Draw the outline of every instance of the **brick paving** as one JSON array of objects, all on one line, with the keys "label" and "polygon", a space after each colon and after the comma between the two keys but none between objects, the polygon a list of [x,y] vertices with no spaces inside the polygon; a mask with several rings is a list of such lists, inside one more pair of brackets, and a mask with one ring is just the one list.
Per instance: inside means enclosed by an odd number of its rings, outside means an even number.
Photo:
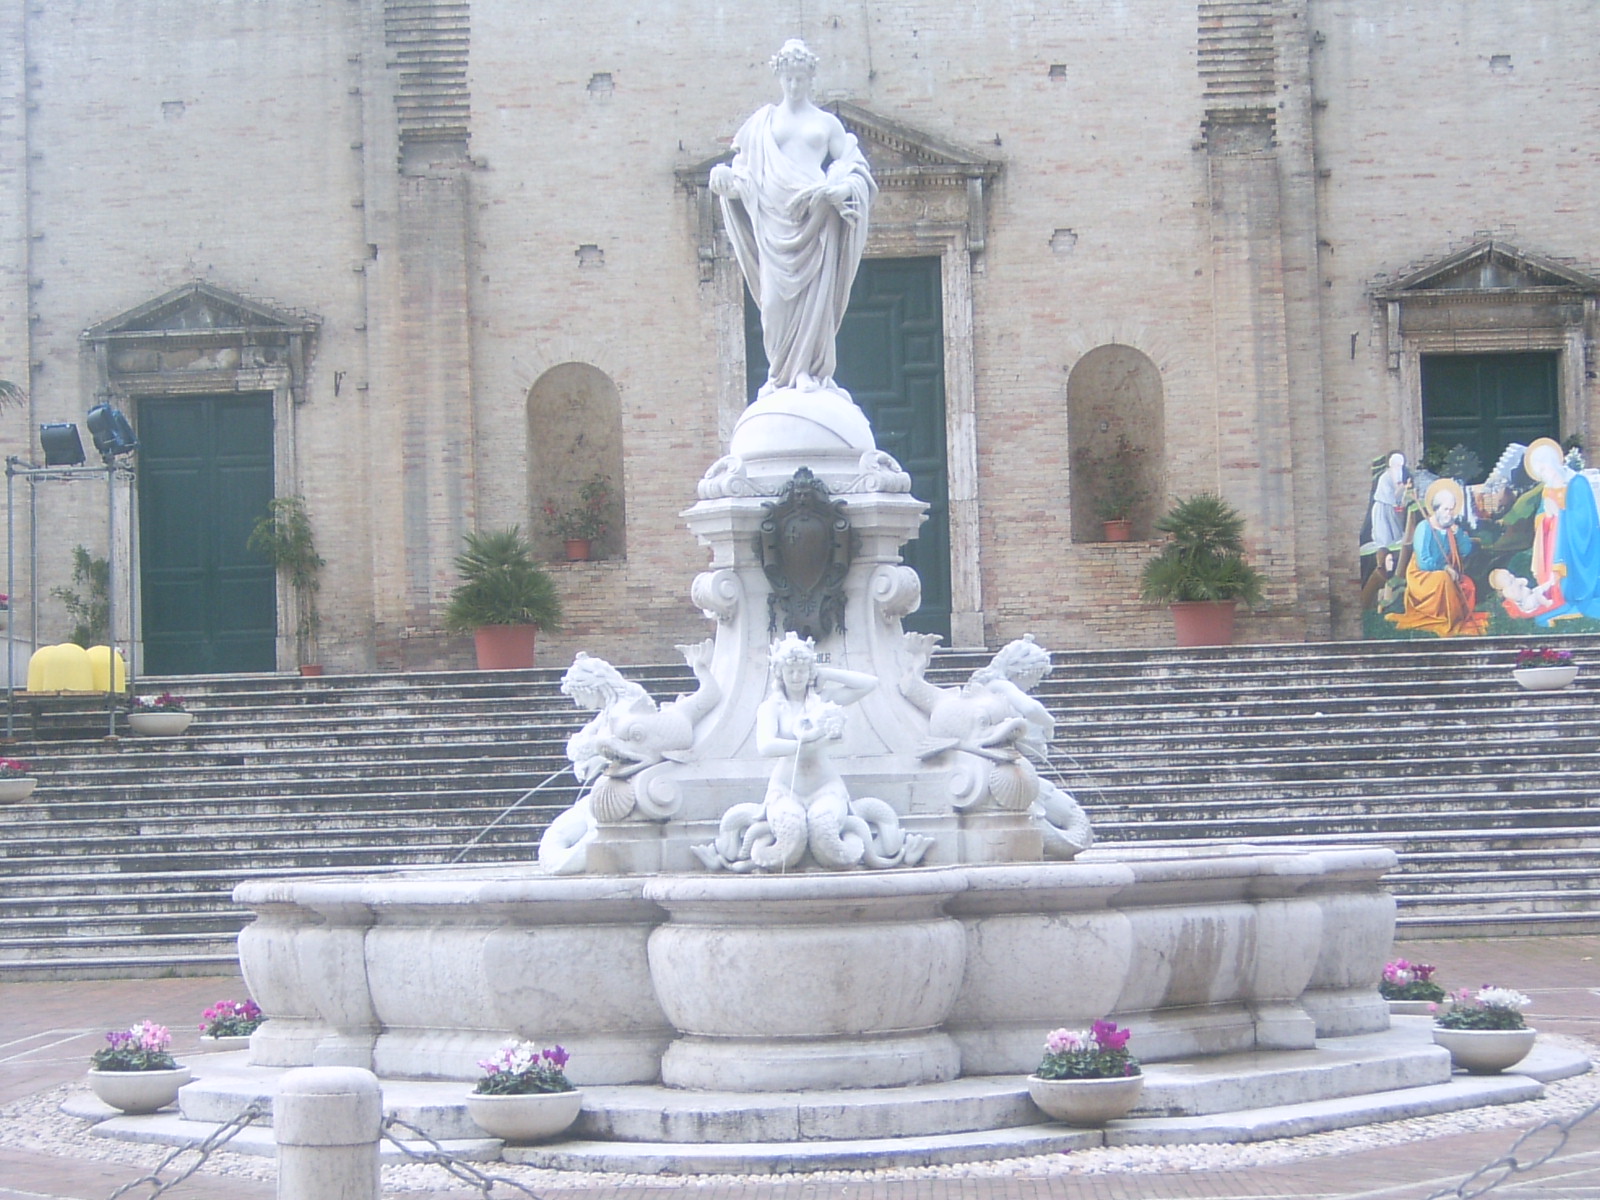
[{"label": "brick paving", "polygon": [[[693,1190],[697,1200],[1224,1200],[1419,1200],[1458,1181],[1510,1147],[1520,1129],[1511,1127],[1247,1168],[1040,1178],[1025,1177],[820,1181],[800,1177],[771,1181],[663,1179],[644,1186],[593,1185],[574,1189],[595,1200],[659,1200],[664,1192]],[[177,1056],[198,1051],[198,1014],[214,1000],[244,996],[243,982],[237,977],[0,984],[0,1105],[79,1079],[106,1029],[149,1017],[172,1027]],[[1401,942],[1396,953],[1437,963],[1450,986],[1489,982],[1516,987],[1534,997],[1532,1017],[1542,1032],[1575,1035],[1600,1044],[1600,936]],[[0,1200],[102,1200],[143,1173],[139,1167],[0,1147]],[[1537,1172],[1508,1180],[1489,1193],[1497,1200],[1600,1200],[1600,1116],[1578,1125],[1560,1156]],[[264,1200],[275,1195],[274,1184],[252,1179],[205,1175],[163,1193],[177,1200]],[[463,1187],[447,1191],[392,1193],[413,1200],[465,1200],[476,1193]]]}]

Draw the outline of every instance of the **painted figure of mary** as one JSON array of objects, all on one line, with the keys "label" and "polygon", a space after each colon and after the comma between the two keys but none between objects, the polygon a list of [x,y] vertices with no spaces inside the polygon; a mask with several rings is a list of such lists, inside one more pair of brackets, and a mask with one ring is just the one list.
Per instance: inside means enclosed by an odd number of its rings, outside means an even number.
[{"label": "painted figure of mary", "polygon": [[878,190],[857,141],[834,116],[813,104],[811,94],[818,60],[800,39],[789,39],[770,62],[784,92],[781,102],[762,107],[745,122],[732,141],[736,154],[731,164],[712,169],[709,185],[719,195],[735,254],[760,313],[770,376],[759,392],[760,397],[780,388],[839,390],[833,380],[836,363],[836,339],[867,238],[869,209]]},{"label": "painted figure of mary", "polygon": [[1600,618],[1600,512],[1593,489],[1584,474],[1567,468],[1563,451],[1553,439],[1541,438],[1529,445],[1524,456],[1525,473],[1544,487],[1536,519],[1531,568],[1536,582],[1546,590],[1547,602],[1534,613],[1536,623],[1543,626],[1566,617]]}]

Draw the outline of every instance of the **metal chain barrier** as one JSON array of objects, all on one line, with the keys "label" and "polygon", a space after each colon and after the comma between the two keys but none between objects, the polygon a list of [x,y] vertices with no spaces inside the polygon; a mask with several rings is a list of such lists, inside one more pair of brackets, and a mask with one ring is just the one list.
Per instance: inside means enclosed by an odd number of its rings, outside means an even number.
[{"label": "metal chain barrier", "polygon": [[[1533,1171],[1554,1159],[1566,1146],[1570,1132],[1580,1123],[1600,1112],[1600,1100],[1570,1117],[1552,1119],[1524,1131],[1512,1144],[1506,1153],[1479,1168],[1457,1185],[1431,1193],[1425,1200],[1473,1200],[1486,1194],[1514,1176]],[[1549,1140],[1546,1145],[1536,1145],[1536,1140],[1548,1136]],[[1518,1156],[1523,1153],[1529,1156],[1524,1160]]]},{"label": "metal chain barrier", "polygon": [[[219,1126],[199,1144],[176,1148],[149,1173],[118,1188],[109,1195],[108,1200],[119,1200],[134,1189],[147,1186],[151,1189],[144,1200],[152,1200],[193,1176],[208,1160],[213,1153],[224,1146],[246,1128],[271,1113],[270,1104],[264,1101],[254,1101],[227,1122]],[[195,1161],[170,1180],[162,1178],[162,1174],[182,1156],[192,1152],[197,1156]]]},{"label": "metal chain barrier", "polygon": [[[489,1174],[471,1163],[450,1154],[432,1137],[416,1126],[394,1116],[389,1116],[383,1121],[381,1136],[397,1149],[408,1159],[421,1164],[438,1166],[457,1180],[467,1184],[487,1199],[496,1185],[503,1184],[521,1194],[538,1200],[539,1193],[507,1177]],[[396,1128],[403,1130],[419,1141],[426,1143],[432,1149],[419,1151],[404,1143],[390,1131]]]}]

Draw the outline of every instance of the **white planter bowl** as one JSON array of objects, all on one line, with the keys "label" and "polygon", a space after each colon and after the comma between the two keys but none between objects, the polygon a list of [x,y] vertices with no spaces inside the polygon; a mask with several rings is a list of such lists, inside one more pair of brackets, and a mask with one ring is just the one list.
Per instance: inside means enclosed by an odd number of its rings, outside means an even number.
[{"label": "white planter bowl", "polygon": [[193,714],[188,712],[167,711],[133,710],[128,715],[128,724],[136,734],[154,736],[171,736],[183,733],[189,726],[193,719]]},{"label": "white planter bowl", "polygon": [[16,802],[28,798],[37,786],[38,780],[33,777],[24,776],[0,779],[0,802]]},{"label": "white planter bowl", "polygon": [[1576,679],[1579,669],[1576,665],[1513,668],[1513,676],[1518,685],[1527,690],[1558,690],[1571,685]]},{"label": "white planter bowl", "polygon": [[531,1142],[549,1138],[564,1132],[576,1119],[582,1106],[582,1090],[564,1092],[499,1095],[467,1094],[466,1107],[473,1121],[492,1136],[511,1142]]},{"label": "white planter bowl", "polygon": [[1143,1088],[1145,1078],[1141,1075],[1100,1079],[1045,1080],[1035,1075],[1027,1076],[1028,1089],[1034,1104],[1053,1119],[1074,1126],[1097,1126],[1126,1115],[1136,1104]]},{"label": "white planter bowl", "polygon": [[1432,1029],[1434,1042],[1450,1051],[1453,1065],[1473,1074],[1490,1074],[1502,1071],[1521,1061],[1532,1049],[1538,1031],[1531,1028],[1519,1030],[1471,1030],[1447,1029],[1436,1026]]},{"label": "white planter bowl", "polygon": [[88,1071],[89,1084],[96,1096],[108,1105],[133,1115],[153,1113],[175,1102],[180,1088],[191,1080],[191,1072],[187,1066],[167,1070],[127,1071],[102,1071],[92,1069]]},{"label": "white planter bowl", "polygon": [[212,1052],[245,1050],[250,1047],[251,1039],[249,1034],[245,1035],[219,1037],[208,1035],[203,1035],[198,1039],[204,1050]]}]

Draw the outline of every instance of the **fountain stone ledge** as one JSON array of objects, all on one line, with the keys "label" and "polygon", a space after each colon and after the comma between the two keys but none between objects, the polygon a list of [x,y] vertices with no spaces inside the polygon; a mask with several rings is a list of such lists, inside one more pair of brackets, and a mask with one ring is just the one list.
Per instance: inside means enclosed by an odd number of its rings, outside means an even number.
[{"label": "fountain stone ledge", "polygon": [[1108,1016],[1133,1030],[1142,1059],[1156,1062],[1243,1051],[1309,1049],[1316,1039],[1386,1030],[1389,1011],[1375,989],[1394,931],[1394,901],[1380,881],[1397,863],[1389,849],[1227,846],[1151,849],[1106,844],[1069,861],[768,875],[539,876],[523,866],[383,874],[354,879],[245,881],[234,898],[258,914],[238,942],[246,983],[272,1019],[253,1037],[254,1066],[359,1065],[388,1078],[474,1079],[478,1061],[511,1037],[563,1043],[573,1054],[569,1074],[577,1085],[648,1084],[761,1092],[911,1085],[1033,1070],[1047,1031]]}]

